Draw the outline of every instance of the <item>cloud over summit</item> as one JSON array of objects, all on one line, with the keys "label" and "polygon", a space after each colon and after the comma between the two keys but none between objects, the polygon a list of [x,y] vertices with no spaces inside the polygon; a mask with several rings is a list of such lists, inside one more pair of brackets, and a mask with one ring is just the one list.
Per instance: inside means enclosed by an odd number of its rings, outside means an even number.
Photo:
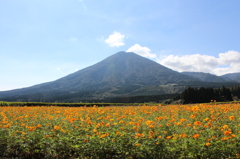
[{"label": "cloud over summit", "polygon": [[139,44],[136,44],[132,46],[125,52],[133,52],[140,55],[144,57],[151,58],[156,58],[156,54],[150,52],[152,51],[147,47],[140,46]]}]

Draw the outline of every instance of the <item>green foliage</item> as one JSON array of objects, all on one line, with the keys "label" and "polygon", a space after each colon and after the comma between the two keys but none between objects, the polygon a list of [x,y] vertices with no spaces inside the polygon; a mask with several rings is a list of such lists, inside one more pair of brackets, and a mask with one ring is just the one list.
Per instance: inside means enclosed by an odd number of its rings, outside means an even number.
[{"label": "green foliage", "polygon": [[178,97],[175,97],[175,100],[181,99],[182,100],[184,104],[191,103],[207,103],[213,101],[219,101],[217,102],[226,101],[233,101],[233,100],[230,89],[223,86],[222,88],[214,88],[216,89],[210,88],[206,88],[202,87],[198,88],[189,87],[182,92]]},{"label": "green foliage", "polygon": [[233,95],[233,96],[237,96],[239,100],[240,98],[240,85],[236,85],[238,86],[231,87],[230,90]]}]

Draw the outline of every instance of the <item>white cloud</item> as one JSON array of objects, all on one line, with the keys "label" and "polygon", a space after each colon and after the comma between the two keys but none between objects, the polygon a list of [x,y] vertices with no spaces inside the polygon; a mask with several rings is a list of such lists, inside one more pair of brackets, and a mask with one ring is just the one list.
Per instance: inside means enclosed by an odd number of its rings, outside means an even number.
[{"label": "white cloud", "polygon": [[225,53],[220,53],[219,56],[219,62],[222,64],[237,63],[235,62],[239,63],[240,61],[240,53],[236,51],[229,51]]},{"label": "white cloud", "polygon": [[156,54],[151,53],[151,50],[147,47],[143,47],[138,44],[136,44],[132,46],[125,52],[133,52],[140,55],[144,57],[152,58],[156,58]]},{"label": "white cloud", "polygon": [[180,56],[170,55],[163,59],[157,61],[161,64],[174,70],[181,72],[186,71],[197,72],[201,72],[212,73],[218,75],[222,75],[228,73],[240,72],[240,53],[236,51],[230,51],[223,53],[219,53],[219,56],[217,57],[207,55],[203,55],[197,54]]},{"label": "white cloud", "polygon": [[124,45],[124,42],[123,41],[125,37],[126,36],[120,33],[115,31],[112,35],[108,35],[110,36],[105,40],[106,43],[112,47],[116,46],[117,47]]}]

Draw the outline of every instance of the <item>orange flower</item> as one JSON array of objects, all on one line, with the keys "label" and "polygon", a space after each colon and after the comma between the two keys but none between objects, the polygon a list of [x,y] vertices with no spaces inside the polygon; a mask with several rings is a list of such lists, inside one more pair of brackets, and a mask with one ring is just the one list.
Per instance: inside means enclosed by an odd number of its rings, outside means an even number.
[{"label": "orange flower", "polygon": [[192,109],[192,111],[199,111],[201,109],[197,106],[193,106]]},{"label": "orange flower", "polygon": [[160,116],[161,117],[156,117],[157,120],[162,120],[164,118]]},{"label": "orange flower", "polygon": [[194,133],[193,138],[199,138],[201,136],[199,134],[195,134]]},{"label": "orange flower", "polygon": [[212,144],[208,142],[209,143],[204,144],[207,146],[210,146]]},{"label": "orange flower", "polygon": [[195,125],[199,126],[203,124],[199,121],[195,121],[197,122],[194,122],[194,126]]},{"label": "orange flower", "polygon": [[164,135],[165,134],[169,133],[167,131],[163,131]]},{"label": "orange flower", "polygon": [[112,124],[108,123],[104,126],[109,127],[110,127],[110,125]]},{"label": "orange flower", "polygon": [[227,136],[232,134],[232,132],[230,131],[225,131],[224,134],[225,135]]},{"label": "orange flower", "polygon": [[181,122],[175,122],[174,125],[181,125]]},{"label": "orange flower", "polygon": [[209,122],[206,124],[210,127],[213,125],[211,124],[213,123]]},{"label": "orange flower", "polygon": [[103,134],[99,137],[102,138],[107,137],[105,136],[107,135]]},{"label": "orange flower", "polygon": [[236,118],[233,116],[229,116],[230,121],[231,120],[234,120]]},{"label": "orange flower", "polygon": [[187,120],[183,118],[179,120],[181,121],[180,122],[188,121]]},{"label": "orange flower", "polygon": [[8,125],[4,125],[4,128],[10,128],[10,124],[6,124]]},{"label": "orange flower", "polygon": [[140,146],[142,144],[136,143],[135,146]]},{"label": "orange flower", "polygon": [[61,128],[58,126],[54,126],[54,130],[57,130]]},{"label": "orange flower", "polygon": [[61,132],[65,133],[66,131],[64,129],[60,129]]},{"label": "orange flower", "polygon": [[28,127],[29,129],[29,131],[34,131],[35,129],[35,127]]},{"label": "orange flower", "polygon": [[140,126],[142,124],[138,122],[134,124],[137,126]]},{"label": "orange flower", "polygon": [[229,138],[225,137],[220,140],[227,140]]},{"label": "orange flower", "polygon": [[186,134],[180,134],[179,137],[183,138],[187,138],[189,136]]},{"label": "orange flower", "polygon": [[39,124],[35,127],[37,128],[42,127],[42,126],[43,125]]},{"label": "orange flower", "polygon": [[144,137],[144,134],[137,133],[136,136],[139,137]]},{"label": "orange flower", "polygon": [[148,125],[149,128],[154,128],[156,126],[152,125]]},{"label": "orange flower", "polygon": [[166,139],[169,140],[173,137],[171,136],[167,136]]},{"label": "orange flower", "polygon": [[196,117],[196,114],[194,114],[189,117],[192,118],[192,119]]},{"label": "orange flower", "polygon": [[236,135],[234,134],[230,135],[233,137],[236,137]]},{"label": "orange flower", "polygon": [[149,125],[153,123],[153,121],[149,120],[148,119],[145,123],[147,124],[145,125]]},{"label": "orange flower", "polygon": [[186,125],[189,127],[192,127],[192,124],[190,123]]}]

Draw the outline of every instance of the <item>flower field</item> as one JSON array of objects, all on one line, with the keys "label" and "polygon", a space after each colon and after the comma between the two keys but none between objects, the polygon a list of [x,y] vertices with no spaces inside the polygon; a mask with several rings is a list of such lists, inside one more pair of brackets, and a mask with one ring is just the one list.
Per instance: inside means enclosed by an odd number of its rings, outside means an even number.
[{"label": "flower field", "polygon": [[196,104],[194,105],[145,106],[98,107],[0,107],[0,157],[37,158],[219,158],[240,158],[240,104]]}]

